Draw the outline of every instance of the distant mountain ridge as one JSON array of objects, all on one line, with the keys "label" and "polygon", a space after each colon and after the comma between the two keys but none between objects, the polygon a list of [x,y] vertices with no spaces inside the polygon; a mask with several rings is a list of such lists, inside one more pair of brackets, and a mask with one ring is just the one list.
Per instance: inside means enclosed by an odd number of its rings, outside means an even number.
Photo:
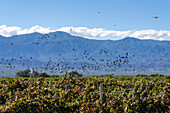
[{"label": "distant mountain ridge", "polygon": [[[49,61],[50,58],[52,63],[59,62],[59,59],[64,62],[68,62],[87,63],[94,63],[99,62],[99,65],[104,65],[104,62],[100,62],[102,58],[103,59],[107,60],[111,59],[110,62],[117,59],[115,57],[124,56],[128,53],[128,57],[129,63],[121,66],[123,68],[115,69],[118,71],[109,71],[111,72],[123,74],[150,73],[154,73],[156,72],[166,74],[170,73],[170,41],[145,40],[141,40],[136,38],[131,37],[127,37],[121,40],[111,41],[113,40],[101,40],[87,39],[82,37],[74,36],[64,32],[58,31],[57,32],[49,33],[48,34],[34,33],[21,35],[17,35],[9,37],[0,36],[0,69],[3,70],[3,66],[10,62],[7,62],[1,59],[11,60],[13,58],[14,58],[19,60],[21,56],[23,61],[14,61],[10,64],[19,66],[24,62],[26,67],[28,66],[33,67],[33,65],[40,65],[44,64]],[[127,66],[132,65],[135,71],[131,71],[132,69]],[[129,71],[122,71],[126,67]],[[96,70],[95,74],[96,73],[100,73],[100,70]],[[31,56],[32,58],[28,63],[27,61]],[[104,53],[100,50],[107,52],[107,54]],[[87,52],[83,55],[84,50]],[[94,62],[90,59],[95,59]],[[74,59],[78,58],[78,60]],[[102,72],[105,73],[105,71]]]}]

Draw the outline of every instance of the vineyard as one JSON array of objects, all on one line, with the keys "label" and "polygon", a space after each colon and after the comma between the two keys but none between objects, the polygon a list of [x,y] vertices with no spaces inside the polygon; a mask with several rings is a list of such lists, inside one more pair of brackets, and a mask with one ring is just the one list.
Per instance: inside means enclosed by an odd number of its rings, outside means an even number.
[{"label": "vineyard", "polygon": [[[50,112],[67,113],[71,112],[92,113],[92,112],[99,113],[121,113],[125,112],[132,113],[136,112],[143,113],[149,112],[152,113],[166,113],[170,112],[170,80],[166,77],[135,77],[129,76],[127,77],[76,77],[70,77],[40,78],[0,78],[0,112],[22,112],[26,113],[35,112],[39,112],[46,113]],[[102,93],[103,97],[100,97],[100,84],[103,84],[103,88]]]}]

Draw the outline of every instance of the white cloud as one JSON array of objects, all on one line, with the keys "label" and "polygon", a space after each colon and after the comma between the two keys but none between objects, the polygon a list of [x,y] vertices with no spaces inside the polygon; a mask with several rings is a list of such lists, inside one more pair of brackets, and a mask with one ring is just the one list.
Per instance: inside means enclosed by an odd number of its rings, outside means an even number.
[{"label": "white cloud", "polygon": [[150,29],[148,30],[142,30],[133,32],[128,36],[133,37],[134,37],[142,39],[147,39],[162,40],[170,40],[170,31],[165,31],[161,30],[159,31]]},{"label": "white cloud", "polygon": [[[106,30],[102,28],[98,28],[90,29],[86,27],[75,27],[77,28],[71,27],[63,27],[57,30],[62,31],[64,31],[69,33],[73,35],[77,35],[88,38],[97,38],[99,39],[103,37],[111,35],[114,36],[124,37],[128,36],[131,32],[132,31],[118,31]],[[70,30],[71,29],[73,30]]]},{"label": "white cloud", "polygon": [[51,28],[46,28],[36,25],[28,29],[27,27],[27,29],[23,29],[20,27],[15,26],[9,27],[5,25],[1,25],[0,28],[0,35],[8,37],[14,35],[18,35],[31,33],[35,32],[44,33],[48,33],[52,31],[52,30],[49,29]]},{"label": "white cloud", "polygon": [[170,40],[170,31],[159,30],[161,31],[151,29],[145,30],[134,30],[122,31],[108,30],[101,28],[96,28],[90,29],[86,27],[63,27],[59,29],[51,30],[53,29],[43,27],[38,25],[34,26],[33,26],[30,28],[23,29],[23,28],[15,26],[10,27],[5,25],[1,25],[0,28],[0,35],[8,37],[14,35],[26,34],[36,32],[43,33],[47,33],[57,31],[63,31],[69,33],[73,35],[79,36],[91,39],[102,39],[105,37],[109,37],[106,39],[109,39],[114,40],[116,36],[117,37],[121,37],[119,39],[126,37],[133,37],[141,39],[146,39],[163,40]]},{"label": "white cloud", "polygon": [[[75,27],[77,28],[71,27],[63,27],[57,30],[62,31],[64,31],[69,33],[73,35],[78,35],[83,37],[90,38],[100,39],[107,36],[110,36],[111,41],[114,37],[114,36],[122,38],[129,37],[133,37],[141,39],[146,39],[163,40],[170,40],[170,31],[165,31],[161,30],[159,31],[151,29],[145,30],[134,31],[136,30],[129,31],[131,30],[125,31],[118,31],[110,30],[106,30],[102,28],[98,28],[90,29],[86,27]],[[69,29],[71,28],[72,30]]]}]

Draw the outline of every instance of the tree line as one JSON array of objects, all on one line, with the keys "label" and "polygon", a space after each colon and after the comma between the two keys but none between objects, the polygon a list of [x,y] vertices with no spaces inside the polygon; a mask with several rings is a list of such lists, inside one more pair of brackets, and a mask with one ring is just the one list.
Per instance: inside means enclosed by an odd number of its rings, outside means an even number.
[{"label": "tree line", "polygon": [[[27,70],[17,72],[16,75],[16,77],[58,77],[61,75],[50,75],[45,72],[41,73],[36,72],[38,71],[33,71],[31,74],[31,70],[27,69]],[[72,71],[68,73],[67,72],[67,76],[76,77],[82,77],[83,75],[78,73],[77,71]]]}]

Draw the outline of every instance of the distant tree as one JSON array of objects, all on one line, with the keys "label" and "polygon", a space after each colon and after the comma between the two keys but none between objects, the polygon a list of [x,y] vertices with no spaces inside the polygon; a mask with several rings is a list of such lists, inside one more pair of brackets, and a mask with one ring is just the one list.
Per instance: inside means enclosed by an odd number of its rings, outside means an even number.
[{"label": "distant tree", "polygon": [[70,75],[72,77],[82,77],[83,75],[78,73],[77,71],[72,71],[69,73],[67,74]]},{"label": "distant tree", "polygon": [[39,77],[39,73],[37,71],[33,71],[33,77]]},{"label": "distant tree", "polygon": [[33,73],[30,73],[32,72],[28,69],[26,70],[17,72],[16,75],[16,77],[50,77],[50,75],[48,75],[48,74],[44,72],[45,73],[38,73],[37,71],[33,71]]},{"label": "distant tree", "polygon": [[53,75],[50,77],[59,77],[59,75]]},{"label": "distant tree", "polygon": [[164,77],[164,75],[162,74],[158,75],[161,77]]},{"label": "distant tree", "polygon": [[168,78],[166,79],[170,79],[170,75],[168,75],[164,77]]},{"label": "distant tree", "polygon": [[154,77],[158,77],[159,75],[157,72],[156,74],[152,74],[149,76]]},{"label": "distant tree", "polygon": [[31,76],[30,73],[31,72],[28,68],[27,70],[17,72],[16,75],[18,77],[30,77]]},{"label": "distant tree", "polygon": [[46,73],[44,71],[43,73],[39,73],[39,77],[49,77],[51,76]]},{"label": "distant tree", "polygon": [[144,74],[137,74],[136,77],[148,77],[148,75]]}]

